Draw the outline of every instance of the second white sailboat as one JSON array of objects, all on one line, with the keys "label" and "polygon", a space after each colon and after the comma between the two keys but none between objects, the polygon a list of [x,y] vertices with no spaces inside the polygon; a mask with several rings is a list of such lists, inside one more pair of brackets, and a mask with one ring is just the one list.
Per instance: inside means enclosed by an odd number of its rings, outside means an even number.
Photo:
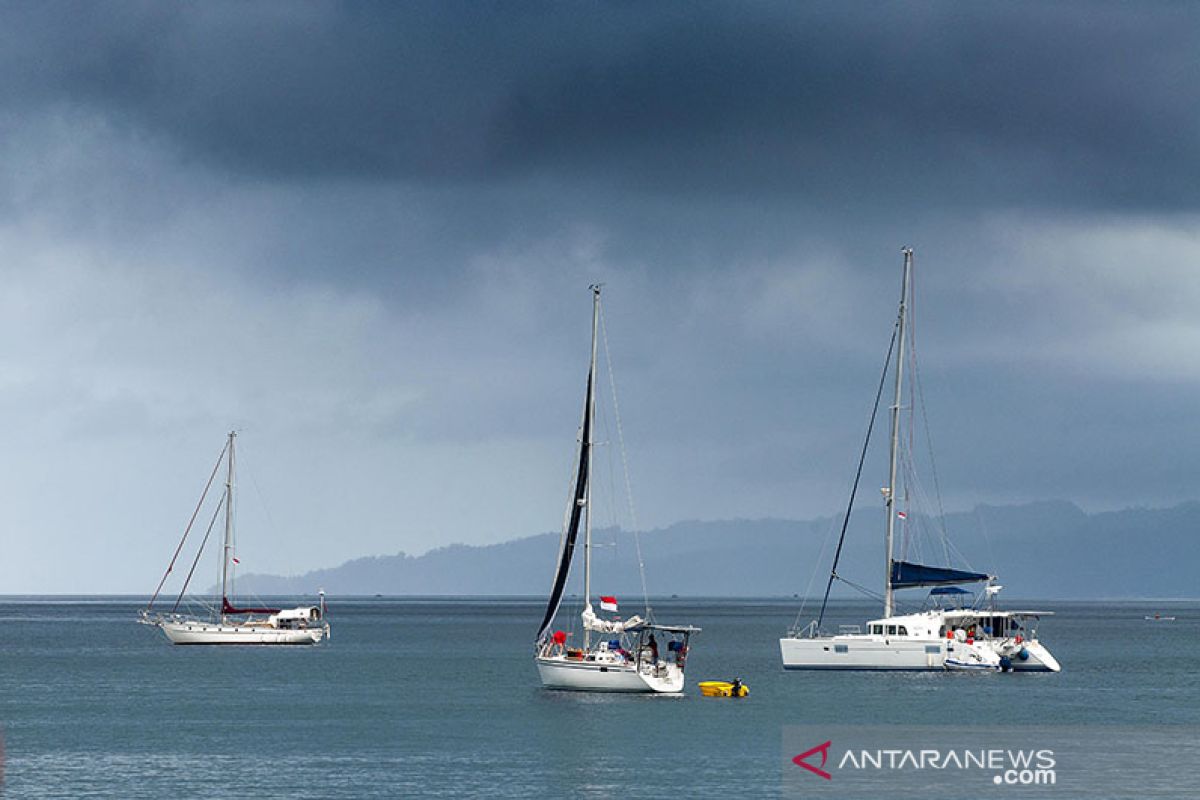
[{"label": "second white sailboat", "polygon": [[[592,469],[596,399],[596,369],[601,287],[593,284],[592,342],[574,483],[564,523],[560,549],[550,596],[536,639],[535,661],[543,686],[552,689],[610,692],[677,693],[683,691],[685,664],[691,635],[700,629],[692,627],[660,625],[640,616],[606,619],[596,614],[592,604],[591,570],[592,550]],[[584,575],[582,622],[582,642],[575,646],[565,631],[550,631],[565,592],[581,524],[583,529]],[[616,597],[601,597],[601,612],[618,610]]]}]

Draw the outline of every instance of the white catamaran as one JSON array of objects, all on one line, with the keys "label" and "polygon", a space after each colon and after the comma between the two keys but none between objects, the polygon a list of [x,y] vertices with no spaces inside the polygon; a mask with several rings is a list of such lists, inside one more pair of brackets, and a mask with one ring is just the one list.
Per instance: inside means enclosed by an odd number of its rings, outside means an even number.
[{"label": "white catamaran", "polygon": [[[995,597],[1001,588],[990,575],[946,567],[930,566],[894,558],[893,545],[896,521],[907,518],[907,512],[896,505],[899,493],[897,475],[907,318],[910,300],[913,251],[906,247],[899,312],[868,433],[869,441],[892,354],[896,350],[894,400],[891,410],[891,436],[888,483],[882,490],[886,509],[886,565],[882,618],[868,621],[865,632],[857,626],[843,626],[838,635],[826,635],[821,628],[833,581],[841,578],[836,569],[863,466],[861,460],[818,618],[803,628],[794,629],[779,642],[784,669],[1041,671],[1058,672],[1061,666],[1037,637],[1036,622],[1052,612],[997,610]],[[907,614],[896,614],[894,593],[897,589],[932,587],[932,607]],[[973,595],[957,584],[986,583],[977,601],[970,604],[956,603],[952,600]]]},{"label": "white catamaran", "polygon": [[[141,623],[159,627],[172,643],[182,645],[228,645],[316,644],[329,637],[329,625],[325,620],[323,591],[319,605],[284,609],[260,607],[237,607],[230,599],[232,583],[232,565],[237,563],[234,551],[235,432],[231,432],[186,529],[163,577],[139,619]],[[224,540],[221,569],[221,598],[219,611],[214,607],[207,619],[178,612],[203,550],[223,508],[224,512]],[[170,612],[154,612],[154,605],[175,565],[223,462],[227,463],[225,490],[213,514],[203,541],[198,549],[182,588]]]},{"label": "white catamaran", "polygon": [[[536,641],[535,661],[543,686],[550,689],[614,692],[673,693],[684,691],[684,670],[690,636],[700,629],[689,626],[654,625],[647,608],[647,618],[607,619],[598,616],[591,605],[592,497],[591,487],[597,350],[601,287],[593,284],[592,345],[580,434],[580,447],[574,483],[565,520],[553,585]],[[581,616],[583,631],[582,647],[571,646],[566,631],[550,631],[565,591],[581,522],[584,530],[584,605]],[[601,612],[618,610],[614,597],[601,597]],[[661,650],[658,637],[663,639]]]}]

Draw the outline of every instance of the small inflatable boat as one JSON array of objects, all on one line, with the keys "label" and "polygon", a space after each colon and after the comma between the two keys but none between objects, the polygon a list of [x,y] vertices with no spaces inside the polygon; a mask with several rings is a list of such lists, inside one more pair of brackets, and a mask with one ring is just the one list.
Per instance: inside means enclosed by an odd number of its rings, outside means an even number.
[{"label": "small inflatable boat", "polygon": [[698,683],[702,696],[711,697],[746,697],[749,693],[749,688],[736,679],[732,682],[720,681],[706,681]]}]

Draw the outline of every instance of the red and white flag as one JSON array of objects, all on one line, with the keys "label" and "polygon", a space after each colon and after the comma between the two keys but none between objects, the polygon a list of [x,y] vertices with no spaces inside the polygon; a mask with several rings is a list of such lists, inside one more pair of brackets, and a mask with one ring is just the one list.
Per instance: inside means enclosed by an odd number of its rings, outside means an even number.
[{"label": "red and white flag", "polygon": [[897,515],[898,518],[903,520],[907,518],[907,513],[903,511],[899,511],[898,510]]},{"label": "red and white flag", "polygon": [[618,604],[616,596],[600,596],[600,606],[602,611],[613,612],[618,612]]},{"label": "red and white flag", "polygon": [[240,564],[240,560],[236,557],[234,557],[231,559],[234,564]]}]

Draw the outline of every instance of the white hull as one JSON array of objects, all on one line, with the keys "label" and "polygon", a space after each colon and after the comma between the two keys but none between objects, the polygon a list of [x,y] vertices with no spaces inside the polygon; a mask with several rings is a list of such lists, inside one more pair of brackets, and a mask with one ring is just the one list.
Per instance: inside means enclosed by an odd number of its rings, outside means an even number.
[{"label": "white hull", "polygon": [[856,630],[833,636],[803,636],[794,634],[779,641],[784,669],[900,670],[1035,671],[1058,672],[1061,668],[1053,656],[1036,638],[1026,639],[1022,636],[991,638],[992,629],[1003,631],[1014,627],[1013,616],[1022,619],[1049,612],[1008,612],[970,609],[933,610],[868,621],[865,634]]},{"label": "white hull", "polygon": [[1016,672],[1058,672],[1062,669],[1052,654],[1036,640],[1016,644],[1011,641],[980,640],[971,645],[946,639],[913,639],[901,640],[854,634],[831,637],[807,638],[788,637],[779,640],[784,669],[796,670],[942,670],[995,671],[1001,668]]},{"label": "white hull", "polygon": [[644,664],[639,672],[632,664],[625,665],[570,659],[563,656],[536,657],[536,663],[543,686],[550,689],[603,692],[678,693],[684,690],[684,674],[676,665],[661,663],[655,668]]},{"label": "white hull", "polygon": [[858,635],[811,638],[784,638],[779,641],[784,669],[797,670],[943,670],[949,645],[943,640],[908,639],[904,640]]},{"label": "white hull", "polygon": [[280,629],[265,625],[226,625],[197,621],[162,622],[160,626],[170,642],[180,645],[311,645],[320,643],[326,636],[325,627],[316,627],[300,629]]}]

